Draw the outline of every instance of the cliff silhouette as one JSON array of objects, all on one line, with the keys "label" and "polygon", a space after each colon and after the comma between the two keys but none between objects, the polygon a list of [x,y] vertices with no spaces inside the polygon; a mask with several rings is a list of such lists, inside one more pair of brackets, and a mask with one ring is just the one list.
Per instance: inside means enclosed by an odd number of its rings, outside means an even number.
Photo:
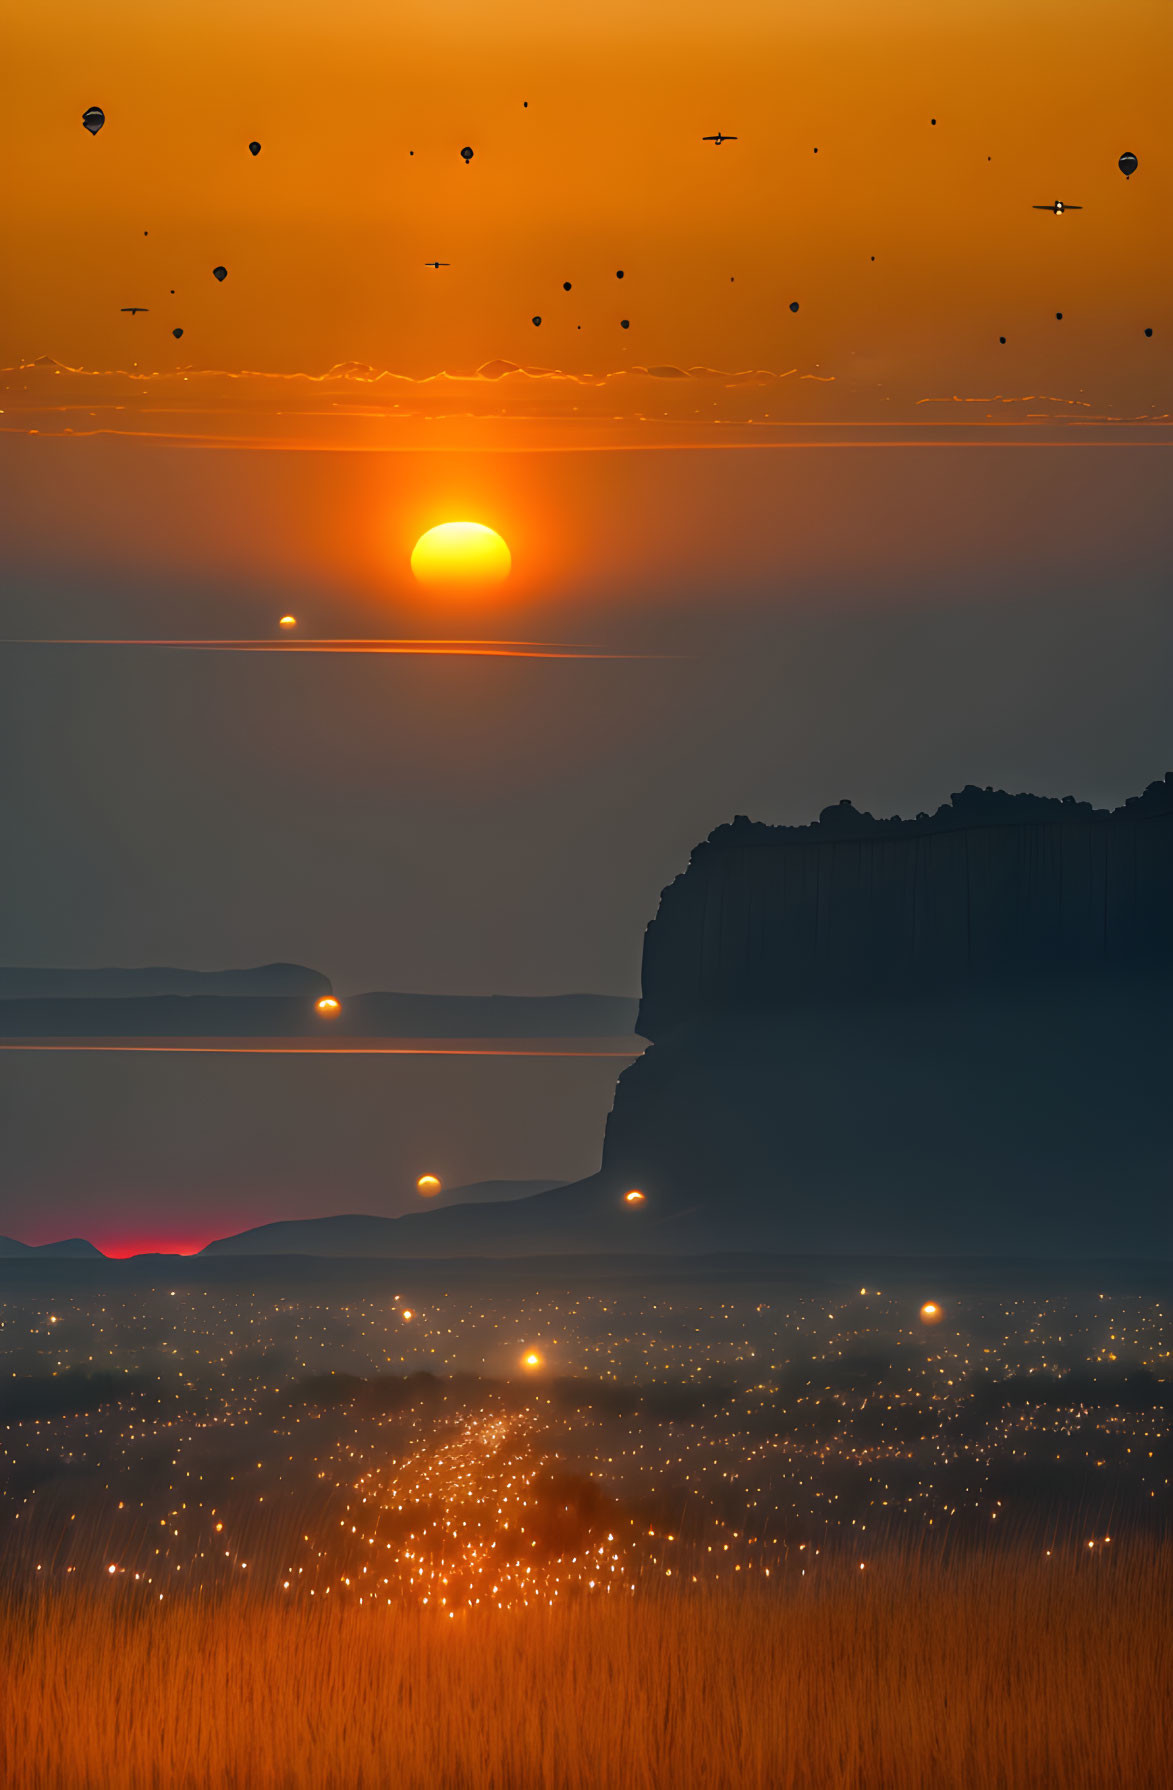
[{"label": "cliff silhouette", "polygon": [[693,853],[689,866],[665,891],[645,939],[639,1031],[652,1040],[719,1015],[766,1013],[829,997],[959,992],[1108,970],[1173,970],[1173,779],[1173,772],[1115,811],[1095,810],[1090,804],[968,786],[931,815],[878,820],[843,801],[807,827],[766,826],[741,817],[715,830]]},{"label": "cliff silhouette", "polygon": [[796,1254],[1037,1256],[1077,1259],[1173,1256],[1173,1128],[1168,1119],[1173,1054],[1173,772],[1118,809],[968,787],[931,815],[880,820],[840,803],[807,827],[770,827],[739,819],[713,832],[667,890],[646,934],[639,1030],[652,1044],[620,1077],[597,1176],[505,1207],[452,1208],[396,1221],[403,1254],[504,1254],[554,1249],[773,1250]]}]

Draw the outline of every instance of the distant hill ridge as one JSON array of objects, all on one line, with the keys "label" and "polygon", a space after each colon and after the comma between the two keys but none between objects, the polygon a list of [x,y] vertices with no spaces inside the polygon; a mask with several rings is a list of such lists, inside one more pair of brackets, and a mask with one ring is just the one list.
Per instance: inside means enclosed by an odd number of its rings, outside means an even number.
[{"label": "distant hill ridge", "polygon": [[87,1240],[78,1237],[41,1245],[29,1245],[5,1236],[0,1236],[0,1258],[18,1258],[36,1256],[44,1257],[105,1259],[103,1253]]},{"label": "distant hill ridge", "polygon": [[278,962],[251,968],[202,971],[168,966],[79,968],[61,967],[0,967],[0,1000],[33,999],[115,999],[168,996],[292,996],[313,999],[332,992],[329,978],[313,969],[294,964]]},{"label": "distant hill ridge", "polygon": [[475,1183],[447,1190],[444,1194],[419,1206],[419,1210],[393,1217],[359,1214],[339,1215],[307,1220],[278,1221],[210,1242],[199,1255],[260,1255],[299,1254],[356,1259],[371,1256],[411,1255],[410,1240],[415,1221],[439,1209],[448,1210],[459,1227],[461,1213],[482,1206],[492,1211],[501,1205],[523,1202],[564,1185],[557,1181],[534,1180],[512,1181],[497,1180]]}]

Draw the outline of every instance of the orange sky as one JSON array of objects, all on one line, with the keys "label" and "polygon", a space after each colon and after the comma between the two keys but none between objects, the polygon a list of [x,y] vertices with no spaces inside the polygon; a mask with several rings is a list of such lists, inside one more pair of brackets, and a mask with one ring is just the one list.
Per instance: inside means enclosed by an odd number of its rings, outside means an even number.
[{"label": "orange sky", "polygon": [[[0,487],[6,500],[0,627],[0,747],[10,859],[0,886],[0,934],[9,963],[314,963],[340,987],[472,992],[635,991],[643,927],[696,841],[736,813],[801,823],[843,796],[883,814],[931,808],[969,780],[1118,803],[1170,764],[1169,381],[1172,341],[1169,0],[590,0],[437,0],[391,7],[386,0],[41,0],[8,12],[0,125]],[[17,1236],[86,1234],[99,1207],[140,1240],[167,1210],[185,1240],[262,1219],[385,1200],[390,1136],[411,1176],[576,1175],[594,1167],[616,1063],[369,1059],[45,1053],[8,1058],[0,1092]],[[195,652],[21,644],[35,639],[274,639],[287,610],[310,636],[463,636],[595,644],[598,659]],[[423,529],[462,516],[499,528],[514,554],[511,579],[474,599],[441,599],[412,582],[408,556]],[[1060,218],[1030,208],[1059,198],[1085,208]],[[95,139],[79,123],[94,103],[109,120]]]},{"label": "orange sky", "polygon": [[[509,416],[553,413],[573,432],[585,412],[614,437],[663,412],[702,435],[727,422],[925,422],[924,400],[1007,398],[1020,414],[1151,417],[1166,413],[1171,314],[1167,73],[1173,37],[1166,0],[927,4],[831,0],[801,13],[759,0],[615,5],[557,11],[531,0],[476,7],[452,0],[404,11],[355,0],[324,7],[116,1],[100,9],[51,0],[12,21],[17,76],[3,108],[7,164],[22,169],[6,193],[2,363],[46,355],[77,369],[168,374],[179,368],[317,375],[345,361],[417,380],[498,360],[597,376],[650,367],[713,369],[699,393],[629,373],[619,386],[533,390],[533,382],[359,393],[378,418],[339,432],[337,396],[293,394],[298,426],[279,422],[289,391],[251,395],[253,436],[350,445],[399,445],[379,429],[388,414],[448,415],[466,405]],[[217,436],[223,395],[182,379],[168,385],[169,429]],[[712,375],[749,369],[776,377],[750,397]],[[80,129],[82,108],[98,102],[109,120],[97,139]],[[1030,208],[1057,196],[1085,208],[1060,219]],[[5,427],[27,426],[19,391],[8,391]],[[1140,172],[1126,184],[1115,164],[1124,148],[1140,156]],[[721,128],[740,139],[717,150],[699,138]],[[110,414],[121,395],[103,389],[94,402]]]}]

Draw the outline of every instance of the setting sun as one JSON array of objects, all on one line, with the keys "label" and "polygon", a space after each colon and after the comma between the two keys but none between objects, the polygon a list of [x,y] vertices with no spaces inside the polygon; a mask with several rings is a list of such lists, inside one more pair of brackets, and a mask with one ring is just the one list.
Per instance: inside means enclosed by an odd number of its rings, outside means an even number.
[{"label": "setting sun", "polygon": [[438,1177],[430,1173],[425,1173],[418,1177],[416,1184],[417,1191],[423,1197],[433,1197],[441,1191],[442,1183]]},{"label": "setting sun", "polygon": [[411,570],[419,582],[429,585],[467,586],[499,583],[509,575],[512,561],[509,549],[503,538],[490,528],[474,522],[458,521],[434,526],[419,538],[411,555]]}]

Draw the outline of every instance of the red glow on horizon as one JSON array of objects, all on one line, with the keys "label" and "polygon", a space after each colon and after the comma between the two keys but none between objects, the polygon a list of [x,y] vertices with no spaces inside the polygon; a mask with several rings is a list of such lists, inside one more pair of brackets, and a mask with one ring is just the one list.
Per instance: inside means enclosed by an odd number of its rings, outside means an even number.
[{"label": "red glow on horizon", "polygon": [[138,1255],[155,1254],[193,1256],[203,1249],[210,1238],[204,1237],[197,1240],[135,1236],[131,1238],[104,1241],[100,1236],[88,1239],[109,1259],[124,1260]]}]

